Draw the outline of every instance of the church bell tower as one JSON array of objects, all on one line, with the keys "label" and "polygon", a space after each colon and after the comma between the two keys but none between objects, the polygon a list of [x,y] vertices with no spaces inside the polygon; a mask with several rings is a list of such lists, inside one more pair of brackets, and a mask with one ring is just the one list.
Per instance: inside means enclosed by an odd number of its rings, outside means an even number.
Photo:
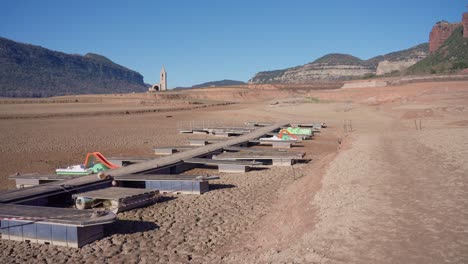
[{"label": "church bell tower", "polygon": [[165,70],[164,66],[163,66],[160,73],[160,90],[162,91],[166,91],[167,89],[167,74]]}]

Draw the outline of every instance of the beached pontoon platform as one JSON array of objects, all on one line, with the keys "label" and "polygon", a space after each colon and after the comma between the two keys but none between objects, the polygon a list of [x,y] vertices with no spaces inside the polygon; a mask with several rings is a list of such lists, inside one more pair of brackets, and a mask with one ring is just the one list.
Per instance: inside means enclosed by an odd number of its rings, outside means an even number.
[{"label": "beached pontoon platform", "polygon": [[271,140],[265,139],[267,140],[250,140],[249,143],[251,143],[263,145],[270,145],[274,148],[290,148],[295,144],[300,142],[301,141],[287,140]]},{"label": "beached pontoon platform", "polygon": [[291,166],[294,162],[298,160],[302,160],[305,154],[297,152],[289,152],[267,151],[260,152],[258,151],[241,151],[237,152],[227,152],[217,155],[213,156],[213,160],[224,161],[270,161],[272,166]]},{"label": "beached pontoon platform", "polygon": [[205,158],[191,158],[183,160],[185,163],[194,164],[200,164],[208,166],[217,166],[219,172],[232,173],[244,173],[250,171],[251,168],[258,165],[262,165],[264,163],[252,161],[246,161],[224,160],[220,160]]},{"label": "beached pontoon platform", "polygon": [[29,206],[20,206],[12,204],[0,204],[1,239],[20,241],[25,241],[33,243],[47,244],[77,248],[92,242],[104,236],[104,225],[115,221],[115,214],[111,212],[95,212],[91,210],[83,210],[64,208]]},{"label": "beached pontoon platform", "polygon": [[115,213],[122,212],[154,203],[159,197],[159,190],[150,190],[133,188],[111,187],[109,188],[95,190],[87,192],[74,194],[73,198],[75,201],[75,206],[79,209],[88,209],[99,206],[103,206],[111,210]]},{"label": "beached pontoon platform", "polygon": [[[69,203],[73,201],[72,196],[92,199],[107,198],[105,192],[116,193],[115,189],[111,189],[112,182],[127,184],[145,184],[140,191],[148,192],[153,189],[170,192],[182,192],[201,193],[206,192],[209,178],[184,179],[183,175],[174,175],[172,180],[169,176],[164,177],[156,174],[176,174],[193,168],[198,165],[218,166],[220,171],[231,172],[247,171],[251,168],[261,164],[254,156],[248,157],[254,160],[242,160],[238,157],[234,160],[229,160],[226,156],[238,153],[225,153],[226,160],[212,159],[214,155],[219,158],[224,148],[230,148],[247,146],[250,142],[271,144],[275,147],[284,144],[290,147],[294,142],[283,141],[267,142],[259,139],[269,133],[276,132],[282,127],[287,126],[288,122],[279,122],[271,125],[259,126],[250,132],[225,140],[202,140],[206,142],[201,146],[154,159],[126,159],[133,164],[106,171],[98,178],[96,174],[67,179],[60,179],[49,176],[45,179],[51,182],[0,193],[0,213],[2,229],[2,238],[9,239],[75,247],[79,247],[103,237],[103,225],[114,221],[115,215],[109,212],[99,215],[88,210],[81,210],[65,208],[43,207],[49,205],[57,206],[61,202]],[[255,155],[259,153],[252,151]],[[273,153],[282,153],[278,151]]]},{"label": "beached pontoon platform", "polygon": [[42,174],[32,173],[30,174],[20,174],[9,176],[9,180],[10,179],[15,181],[16,188],[24,188],[47,183],[52,182],[71,179],[76,178],[81,176],[77,175],[66,175],[50,174],[44,175]]},{"label": "beached pontoon platform", "polygon": [[209,191],[209,181],[219,179],[219,176],[205,176],[173,174],[160,175],[142,174],[130,174],[130,175],[115,177],[114,180],[118,186],[133,187],[143,187],[147,189],[154,189],[159,190],[160,193],[171,193],[194,194],[202,194]]}]

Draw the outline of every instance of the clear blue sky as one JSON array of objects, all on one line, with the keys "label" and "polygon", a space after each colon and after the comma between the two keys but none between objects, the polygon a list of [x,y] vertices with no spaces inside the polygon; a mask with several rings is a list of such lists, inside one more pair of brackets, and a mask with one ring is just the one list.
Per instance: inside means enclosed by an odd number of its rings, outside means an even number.
[{"label": "clear blue sky", "polygon": [[1,0],[0,11],[0,36],[68,53],[83,54],[90,52],[101,54],[120,64],[141,73],[147,83],[157,83],[161,65],[165,65],[168,72],[168,87],[187,86],[213,80],[230,79],[246,81],[259,71],[285,68],[305,64],[325,54],[335,52],[352,54],[363,59],[406,48],[428,41],[429,32],[436,21],[444,19],[452,22],[459,21],[468,4],[467,0],[394,0],[390,1],[370,0],[353,1],[347,0],[330,0],[322,1],[304,0],[298,1],[292,0],[274,1],[215,0],[117,1],[89,1],[43,0],[37,1]]}]

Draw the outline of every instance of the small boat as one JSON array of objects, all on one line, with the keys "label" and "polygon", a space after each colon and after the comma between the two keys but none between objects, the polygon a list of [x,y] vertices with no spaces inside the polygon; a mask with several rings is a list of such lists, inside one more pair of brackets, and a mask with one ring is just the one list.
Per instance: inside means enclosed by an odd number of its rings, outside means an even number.
[{"label": "small boat", "polygon": [[93,173],[92,169],[87,168],[83,165],[82,164],[80,165],[76,165],[70,166],[66,168],[62,168],[56,169],[56,174],[61,175],[88,175]]},{"label": "small boat", "polygon": [[78,165],[70,166],[66,168],[62,168],[56,169],[56,174],[63,175],[87,175],[104,171],[111,169],[114,169],[120,167],[108,161],[100,152],[92,152],[88,153],[83,164]]},{"label": "small boat", "polygon": [[299,141],[299,138],[287,130],[285,129],[282,129],[278,135],[271,136],[273,137],[260,138],[261,142],[263,139],[263,141],[267,140],[268,141],[281,141],[285,140],[292,141]]}]

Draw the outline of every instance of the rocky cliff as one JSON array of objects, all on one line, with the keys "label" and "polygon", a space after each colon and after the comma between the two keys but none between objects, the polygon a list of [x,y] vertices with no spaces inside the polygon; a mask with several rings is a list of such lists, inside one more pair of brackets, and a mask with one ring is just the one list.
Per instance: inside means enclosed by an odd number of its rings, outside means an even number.
[{"label": "rocky cliff", "polygon": [[468,38],[463,37],[465,31],[463,26],[459,25],[438,49],[424,59],[407,69],[408,74],[437,74],[456,73],[468,68]]},{"label": "rocky cliff", "polygon": [[468,69],[468,13],[463,13],[461,23],[449,23],[445,21],[441,21],[436,24],[431,31],[430,36],[430,55],[409,68],[407,71],[410,74],[440,74],[464,72]]},{"label": "rocky cliff", "polygon": [[435,24],[430,33],[429,40],[429,49],[430,53],[434,53],[452,34],[455,29],[460,26],[460,23],[456,23],[452,24],[447,22],[448,21],[440,21]]},{"label": "rocky cliff", "polygon": [[282,70],[259,72],[248,82],[253,84],[258,83],[304,83],[312,81],[346,80],[356,76],[362,76],[366,74],[372,73],[375,71],[372,66],[366,64],[360,59],[351,55],[334,53],[326,55],[310,63],[300,66]]},{"label": "rocky cliff", "polygon": [[463,33],[463,37],[468,38],[468,13],[463,13],[462,18],[462,24],[464,29]]},{"label": "rocky cliff", "polygon": [[0,97],[42,97],[62,95],[77,94],[114,93],[141,92],[146,91],[146,86],[143,81],[143,76],[137,72],[128,69],[113,62],[107,58],[98,54],[74,55],[53,51],[42,47],[20,43],[0,37]]},{"label": "rocky cliff", "polygon": [[400,72],[404,72],[406,69],[420,61],[428,56],[429,43],[424,43],[408,49],[376,57],[370,60],[378,61],[378,63],[376,71],[376,75],[382,75],[390,73],[397,71]]},{"label": "rocky cliff", "polygon": [[408,49],[379,56],[374,57],[368,60],[364,60],[347,54],[340,54],[336,53],[326,55],[310,63],[300,66],[280,70],[259,72],[248,81],[252,84],[277,83],[302,83],[315,82],[338,81],[348,80],[361,77],[368,75],[381,74],[385,74],[396,70],[401,71],[426,57],[428,53],[428,44],[424,43]]}]

